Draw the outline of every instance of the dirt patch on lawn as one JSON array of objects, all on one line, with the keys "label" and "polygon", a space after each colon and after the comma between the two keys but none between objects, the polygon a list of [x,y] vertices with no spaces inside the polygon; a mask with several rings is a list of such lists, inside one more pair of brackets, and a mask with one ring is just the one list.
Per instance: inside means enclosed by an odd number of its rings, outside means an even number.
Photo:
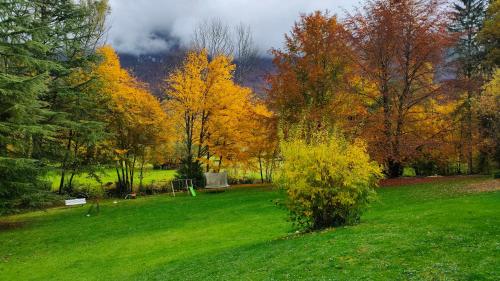
[{"label": "dirt patch on lawn", "polygon": [[25,224],[25,222],[14,222],[0,221],[0,232],[2,231],[6,231],[6,230],[22,228]]},{"label": "dirt patch on lawn", "polygon": [[479,176],[430,176],[428,177],[406,177],[387,179],[383,179],[379,181],[379,185],[383,187],[397,186],[404,185],[416,184],[425,183],[445,181],[464,180],[462,179],[478,177]]},{"label": "dirt patch on lawn", "polygon": [[491,179],[489,180],[483,181],[476,183],[469,184],[463,187],[463,191],[468,192],[484,192],[495,191],[500,190],[500,179]]}]

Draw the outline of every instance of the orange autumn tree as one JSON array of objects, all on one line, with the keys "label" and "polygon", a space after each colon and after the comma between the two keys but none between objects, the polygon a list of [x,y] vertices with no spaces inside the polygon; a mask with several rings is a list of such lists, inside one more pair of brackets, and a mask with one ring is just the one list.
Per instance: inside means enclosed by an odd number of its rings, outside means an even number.
[{"label": "orange autumn tree", "polygon": [[160,106],[159,100],[149,93],[145,85],[140,83],[125,70],[121,68],[117,54],[110,46],[103,46],[98,52],[103,58],[102,63],[97,67],[96,72],[102,83],[102,92],[111,97],[111,103],[108,114],[109,122],[109,129],[112,135],[110,145],[115,155],[118,188],[121,193],[127,193],[134,190],[135,168],[139,162],[144,163],[148,151],[168,141],[169,129],[167,116]]},{"label": "orange autumn tree", "polygon": [[[371,114],[368,126],[373,129],[371,134],[366,134],[371,155],[384,164],[386,173],[392,177],[401,175],[403,166],[412,162],[422,146],[435,140],[422,138],[423,122],[433,114],[419,114],[424,108],[430,110],[430,102],[443,93],[443,83],[437,83],[437,73],[443,69],[446,52],[451,42],[450,37],[447,32],[447,19],[442,2],[429,0],[419,1],[412,0],[394,1],[375,0],[369,2],[346,19],[346,25],[350,35],[349,44],[353,49],[353,60],[360,72],[359,76],[364,77],[376,85],[377,102],[371,109]],[[433,134],[428,134],[433,138]]]},{"label": "orange autumn tree", "polygon": [[353,75],[353,65],[349,58],[353,55],[347,42],[347,33],[343,26],[338,22],[336,17],[318,11],[309,15],[303,15],[299,21],[295,24],[290,34],[285,35],[285,48],[281,50],[272,50],[274,57],[273,61],[277,69],[276,73],[269,76],[268,79],[270,84],[268,101],[271,109],[278,114],[285,131],[289,124],[303,123],[305,137],[320,128],[338,127],[349,128],[352,121],[363,114],[357,110],[364,110],[360,106],[358,98],[350,94]]}]

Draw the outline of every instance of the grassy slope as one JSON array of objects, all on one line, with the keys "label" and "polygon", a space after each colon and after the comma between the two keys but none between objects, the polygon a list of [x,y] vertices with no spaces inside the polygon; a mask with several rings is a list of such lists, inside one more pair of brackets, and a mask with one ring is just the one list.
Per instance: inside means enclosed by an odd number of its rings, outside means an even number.
[{"label": "grassy slope", "polygon": [[5,218],[3,220],[28,222],[22,228],[0,231],[0,280],[301,280],[498,280],[500,264],[500,192],[468,194],[456,193],[457,188],[470,181],[478,181],[482,179],[467,180],[379,189],[379,201],[368,211],[359,225],[303,235],[289,235],[293,231],[286,220],[286,212],[273,206],[272,200],[281,196],[267,188],[240,189],[220,194],[202,194],[195,198],[160,196],[103,204],[100,216],[84,217],[87,207],[68,209],[55,209]]}]

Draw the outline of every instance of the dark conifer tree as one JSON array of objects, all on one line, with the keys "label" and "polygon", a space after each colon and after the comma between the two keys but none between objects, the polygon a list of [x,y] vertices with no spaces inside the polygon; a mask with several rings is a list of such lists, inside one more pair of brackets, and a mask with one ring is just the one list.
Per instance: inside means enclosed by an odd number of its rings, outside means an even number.
[{"label": "dark conifer tree", "polygon": [[474,99],[480,91],[482,77],[483,71],[482,64],[484,56],[484,46],[478,41],[478,35],[482,27],[485,15],[486,5],[485,0],[459,0],[453,4],[452,17],[452,22],[450,26],[450,31],[457,35],[457,42],[454,48],[454,56],[457,78],[460,91],[464,91],[466,95],[463,106],[460,107],[461,110],[462,122],[464,122],[465,150],[469,174],[473,172],[473,112],[472,108]]},{"label": "dark conifer tree", "polygon": [[5,0],[0,3],[0,210],[11,210],[23,204],[31,204],[26,198],[22,201],[22,196],[39,193],[43,183],[38,180],[41,172],[39,161],[32,159],[33,147],[33,135],[50,136],[53,132],[50,126],[42,125],[43,121],[50,117],[50,113],[46,108],[46,104],[40,98],[48,89],[50,72],[57,70],[59,65],[45,58],[48,51],[47,46],[36,40],[35,34],[45,31],[37,29],[31,1],[21,0]]}]

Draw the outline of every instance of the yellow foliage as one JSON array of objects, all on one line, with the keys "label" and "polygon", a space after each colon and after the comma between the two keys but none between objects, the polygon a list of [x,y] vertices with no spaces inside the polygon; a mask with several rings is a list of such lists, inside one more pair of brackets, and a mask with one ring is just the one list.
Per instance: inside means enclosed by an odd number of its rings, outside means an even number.
[{"label": "yellow foliage", "polygon": [[110,110],[111,126],[117,137],[115,144],[117,148],[116,151],[124,151],[158,144],[169,140],[169,129],[167,117],[161,107],[158,99],[150,94],[144,85],[140,83],[125,70],[121,68],[118,57],[114,51],[110,46],[104,46],[98,51],[103,57],[103,62],[97,67],[96,72],[102,83],[102,92],[110,96],[112,101]]},{"label": "yellow foliage", "polygon": [[278,183],[280,187],[286,190],[288,197],[288,206],[293,220],[300,225],[310,228],[320,228],[345,224],[354,223],[358,220],[362,210],[367,206],[378,179],[382,177],[381,169],[376,162],[371,161],[366,151],[366,144],[358,139],[351,144],[339,136],[329,136],[325,134],[319,133],[311,137],[310,143],[297,137],[281,143],[281,152],[284,159],[278,175]]},{"label": "yellow foliage", "polygon": [[158,146],[163,146],[170,140],[171,132],[167,116],[161,107],[159,100],[148,92],[144,84],[140,83],[125,70],[121,68],[117,54],[110,46],[105,46],[97,50],[104,60],[96,67],[95,73],[100,80],[100,89],[103,94],[109,96],[111,101],[109,107],[108,118],[109,130],[112,134],[110,145],[116,156],[117,166],[117,172],[122,170],[122,175],[117,178],[122,192],[130,192],[133,188],[133,183],[135,166],[138,159],[143,163],[150,154],[147,152]]},{"label": "yellow foliage", "polygon": [[497,68],[494,73],[492,79],[486,84],[484,88],[484,92],[479,101],[480,107],[481,112],[491,114],[500,114],[500,68]]},{"label": "yellow foliage", "polygon": [[233,82],[234,65],[228,57],[220,55],[209,61],[206,51],[188,53],[183,65],[169,76],[166,80],[168,84],[167,99],[164,104],[165,110],[177,125],[177,133],[178,139],[183,141],[186,155],[194,155],[194,149],[198,148],[197,158],[208,165],[212,162],[216,162],[219,170],[222,162],[230,164],[236,161],[244,161],[251,156],[248,148],[255,135],[255,119],[259,117],[269,118],[270,114],[263,104],[255,102],[252,91],[248,88],[242,87]]}]

